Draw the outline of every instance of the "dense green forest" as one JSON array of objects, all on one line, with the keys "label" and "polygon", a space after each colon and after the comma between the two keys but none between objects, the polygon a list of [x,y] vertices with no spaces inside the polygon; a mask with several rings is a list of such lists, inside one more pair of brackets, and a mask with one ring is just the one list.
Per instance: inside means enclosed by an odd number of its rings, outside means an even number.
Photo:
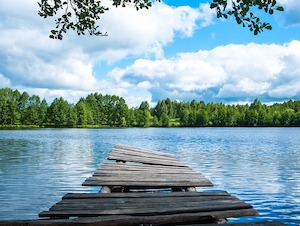
[{"label": "dense green forest", "polygon": [[61,97],[55,99],[49,106],[45,99],[41,100],[39,96],[35,95],[30,96],[27,92],[20,93],[18,90],[13,90],[9,88],[4,88],[0,90],[0,127],[36,126],[37,127],[171,127],[175,126],[190,127],[217,126],[300,126],[300,100],[290,100],[286,102],[269,105],[262,104],[260,100],[256,99],[251,104],[239,105],[229,105],[221,103],[206,103],[202,101],[198,102],[194,100],[190,102],[174,101],[168,98],[164,100],[158,101],[155,107],[150,107],[147,101],[141,103],[139,107],[129,108],[123,98],[113,95],[103,95],[99,93],[90,94],[86,97],[81,99],[75,104],[69,103]]}]

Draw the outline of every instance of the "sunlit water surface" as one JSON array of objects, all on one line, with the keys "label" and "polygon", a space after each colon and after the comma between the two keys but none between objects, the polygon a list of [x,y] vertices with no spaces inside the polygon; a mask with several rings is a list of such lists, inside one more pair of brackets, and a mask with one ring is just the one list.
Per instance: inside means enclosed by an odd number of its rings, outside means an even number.
[{"label": "sunlit water surface", "polygon": [[214,187],[209,190],[225,190],[251,204],[259,211],[260,216],[237,219],[230,219],[231,222],[248,221],[276,220],[289,225],[300,225],[300,128],[167,128],[151,128],[147,129],[47,129],[25,130],[0,130],[0,220],[25,219],[37,219],[39,212],[47,210],[68,192],[97,192],[99,188],[81,186],[82,182],[94,172],[98,166],[107,156],[112,147],[116,144],[124,144],[172,153],[185,163],[206,176],[213,182]]}]

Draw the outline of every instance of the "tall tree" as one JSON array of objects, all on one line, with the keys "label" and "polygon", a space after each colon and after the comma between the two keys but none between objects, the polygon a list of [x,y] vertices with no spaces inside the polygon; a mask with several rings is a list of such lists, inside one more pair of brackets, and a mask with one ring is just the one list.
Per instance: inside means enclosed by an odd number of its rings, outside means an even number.
[{"label": "tall tree", "polygon": [[70,111],[71,106],[68,102],[61,97],[59,98],[55,98],[54,100],[48,109],[47,116],[48,119],[50,124],[52,124],[56,126],[70,126],[69,123],[70,121],[70,117],[75,115],[71,115],[71,109]]},{"label": "tall tree", "polygon": [[83,99],[80,99],[78,103],[75,106],[75,110],[77,115],[77,119],[78,125],[83,125],[81,126],[87,125],[88,120],[87,119],[87,113],[86,106]]},{"label": "tall tree", "polygon": [[170,120],[169,116],[165,113],[163,113],[161,117],[161,126],[164,127],[170,127]]},{"label": "tall tree", "polygon": [[39,119],[40,117],[39,121],[43,124],[46,123],[47,118],[46,117],[47,112],[48,108],[48,104],[45,98],[44,98],[41,103],[40,105],[39,112]]},{"label": "tall tree", "polygon": [[40,97],[36,95],[32,95],[34,96],[29,97],[27,106],[24,110],[23,108],[22,117],[22,124],[29,125],[41,125],[43,121],[40,120],[40,112],[39,112],[41,105]]}]

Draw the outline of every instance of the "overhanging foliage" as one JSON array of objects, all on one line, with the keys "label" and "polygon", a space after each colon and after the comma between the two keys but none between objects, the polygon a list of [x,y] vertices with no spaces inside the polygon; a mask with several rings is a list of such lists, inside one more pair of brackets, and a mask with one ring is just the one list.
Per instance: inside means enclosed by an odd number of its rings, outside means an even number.
[{"label": "overhanging foliage", "polygon": [[[76,31],[78,35],[83,35],[87,33],[91,35],[102,36],[108,35],[107,33],[100,31],[99,27],[96,23],[100,18],[101,15],[110,9],[103,5],[100,0],[40,0],[38,3],[40,9],[38,13],[42,18],[55,17],[55,28],[51,30],[50,38],[55,39],[63,39],[63,35],[70,29]],[[265,11],[268,14],[273,14],[275,10],[280,11],[284,11],[283,7],[277,4],[276,0],[234,0],[230,1],[226,0],[212,0],[210,7],[216,10],[217,16],[219,18],[225,18],[234,17],[237,23],[242,25],[243,27],[247,27],[256,35],[266,29],[271,31],[272,27],[268,22],[262,22],[260,18],[253,13],[252,9],[257,9]],[[111,0],[114,6],[119,7],[134,6],[136,10],[143,9],[149,9],[154,1],[162,1],[160,0]],[[228,2],[232,3],[228,6]]]}]

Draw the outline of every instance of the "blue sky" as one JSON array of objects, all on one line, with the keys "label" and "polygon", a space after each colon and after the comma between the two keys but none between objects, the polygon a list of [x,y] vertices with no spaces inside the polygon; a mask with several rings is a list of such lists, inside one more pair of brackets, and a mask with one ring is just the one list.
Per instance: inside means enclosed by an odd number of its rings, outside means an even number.
[{"label": "blue sky", "polygon": [[278,0],[285,8],[285,12],[277,12],[272,16],[258,15],[272,24],[273,30],[264,32],[257,36],[238,25],[232,19],[224,20],[217,19],[214,11],[209,8],[209,1],[190,1],[167,0],[160,3],[155,3],[151,9],[136,11],[132,8],[110,8],[109,12],[102,16],[99,25],[103,30],[108,32],[108,37],[78,36],[70,31],[62,41],[48,39],[49,32],[54,25],[54,20],[40,18],[37,14],[37,0],[0,0],[0,88],[8,87],[40,96],[50,102],[56,97],[62,97],[73,103],[93,92],[123,96],[129,106],[137,106],[143,101],[147,101],[153,105],[158,101],[168,97],[174,100],[187,101],[194,99],[207,102],[240,103],[252,102],[256,97],[267,103],[279,102],[291,99],[300,99],[300,0]]}]

